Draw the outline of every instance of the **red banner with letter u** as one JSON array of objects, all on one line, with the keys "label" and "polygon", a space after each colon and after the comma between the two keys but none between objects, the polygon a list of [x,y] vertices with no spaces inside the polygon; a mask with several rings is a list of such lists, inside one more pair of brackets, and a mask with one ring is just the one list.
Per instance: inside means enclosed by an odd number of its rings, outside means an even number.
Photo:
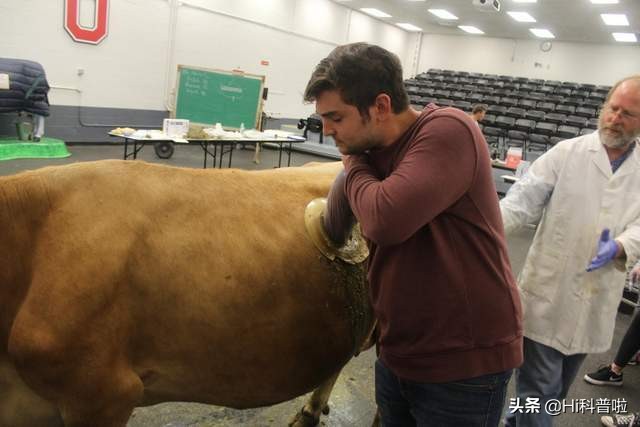
[{"label": "red banner with letter u", "polygon": [[96,0],[94,25],[92,28],[82,27],[79,22],[80,0],[64,0],[65,10],[64,26],[66,30],[75,41],[80,42],[94,44],[98,44],[106,37],[108,28],[108,12],[109,0]]}]

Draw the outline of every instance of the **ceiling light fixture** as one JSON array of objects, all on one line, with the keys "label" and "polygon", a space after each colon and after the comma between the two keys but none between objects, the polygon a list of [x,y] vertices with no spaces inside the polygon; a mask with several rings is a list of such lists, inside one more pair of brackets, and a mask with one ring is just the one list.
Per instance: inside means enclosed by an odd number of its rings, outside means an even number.
[{"label": "ceiling light fixture", "polygon": [[555,36],[548,29],[536,28],[531,28],[530,31],[531,32],[537,37],[542,38],[555,38]]},{"label": "ceiling light fixture", "polygon": [[[422,31],[422,28],[421,28],[409,23],[397,23],[396,25],[401,28],[405,29],[405,30],[414,32],[418,32]],[[416,0],[412,0],[414,1]]]},{"label": "ceiling light fixture", "polygon": [[606,25],[615,26],[628,26],[629,24],[628,20],[625,14],[601,14],[600,16]]},{"label": "ceiling light fixture", "polygon": [[484,34],[484,32],[476,27],[475,26],[471,26],[461,25],[457,27],[464,31],[471,34]]},{"label": "ceiling light fixture", "polygon": [[616,41],[621,42],[637,42],[637,38],[635,34],[636,33],[612,33],[613,36]]},{"label": "ceiling light fixture", "polygon": [[389,18],[392,16],[383,11],[373,8],[362,8],[359,10],[369,15],[379,18]]},{"label": "ceiling light fixture", "polygon": [[459,18],[448,11],[444,9],[428,9],[429,12],[434,15],[442,19],[449,20],[456,20]]},{"label": "ceiling light fixture", "polygon": [[513,19],[519,22],[536,22],[536,19],[532,17],[529,13],[523,12],[518,12],[511,11],[507,12]]}]

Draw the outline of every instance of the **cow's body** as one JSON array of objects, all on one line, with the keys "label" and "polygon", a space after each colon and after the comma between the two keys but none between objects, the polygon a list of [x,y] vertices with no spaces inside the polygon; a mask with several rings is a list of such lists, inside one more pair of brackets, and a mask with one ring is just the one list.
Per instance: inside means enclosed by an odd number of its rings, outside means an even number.
[{"label": "cow's body", "polygon": [[172,168],[136,162],[104,161],[45,169],[0,179],[0,425],[46,425],[61,417],[67,425],[125,425],[133,407],[175,400],[201,402],[240,408],[268,405],[298,396],[331,379],[358,349],[373,323],[362,266],[327,261],[314,247],[305,234],[303,211],[308,200],[326,195],[339,166],[331,165],[253,172],[235,170],[211,171]]}]

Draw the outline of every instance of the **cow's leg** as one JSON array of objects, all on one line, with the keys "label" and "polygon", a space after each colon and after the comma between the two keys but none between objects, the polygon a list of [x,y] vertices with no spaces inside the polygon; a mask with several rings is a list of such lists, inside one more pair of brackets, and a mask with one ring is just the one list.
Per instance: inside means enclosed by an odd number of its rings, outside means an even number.
[{"label": "cow's leg", "polygon": [[[142,396],[142,384],[137,376],[129,374],[122,378],[122,373],[118,375],[120,379],[109,384],[103,383],[99,386],[104,387],[100,393],[93,393],[93,396],[79,399],[75,396],[63,396],[61,403],[63,418],[67,427],[125,427],[136,404]],[[95,402],[91,399],[101,399]]]},{"label": "cow's leg", "polygon": [[128,364],[122,342],[123,338],[115,330],[117,323],[115,318],[104,312],[100,321],[89,322],[77,312],[67,318],[78,319],[77,323],[67,322],[60,316],[57,322],[47,320],[44,315],[24,310],[16,317],[9,340],[9,356],[27,385],[38,394],[57,406],[67,427],[108,427],[125,426],[135,405],[140,402],[143,394],[143,385],[141,380]]},{"label": "cow's leg", "polygon": [[141,400],[143,393],[143,385],[139,377],[131,370],[118,361],[108,361],[95,351],[78,357],[69,349],[67,360],[62,359],[59,354],[48,353],[30,354],[26,357],[24,352],[20,353],[22,362],[18,369],[29,385],[56,405],[59,409],[66,427],[124,427],[137,403]]},{"label": "cow's leg", "polygon": [[20,377],[13,364],[7,359],[6,355],[0,355],[0,426],[23,427],[43,426],[52,427],[63,427],[63,421],[57,408],[52,403],[45,400],[28,387]]},{"label": "cow's leg", "polygon": [[290,427],[312,427],[318,425],[321,413],[329,414],[328,401],[332,390],[339,375],[339,372],[323,383],[314,391],[309,399],[298,414],[297,413],[289,424]]}]

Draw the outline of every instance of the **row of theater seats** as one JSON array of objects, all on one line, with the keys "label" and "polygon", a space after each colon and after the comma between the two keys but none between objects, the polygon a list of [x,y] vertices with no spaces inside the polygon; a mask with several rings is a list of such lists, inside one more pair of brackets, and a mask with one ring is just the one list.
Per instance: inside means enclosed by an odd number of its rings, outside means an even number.
[{"label": "row of theater seats", "polygon": [[448,70],[431,69],[411,79],[404,80],[411,104],[418,109],[430,103],[442,106],[452,106],[469,112],[474,104],[486,104],[488,109],[482,125],[487,141],[491,146],[500,147],[503,154],[509,146],[520,146],[526,151],[544,151],[560,140],[592,132],[597,129],[599,110],[604,102],[610,87],[585,84],[499,75],[463,72]]},{"label": "row of theater seats", "polygon": [[498,157],[503,158],[510,147],[520,147],[523,151],[523,158],[528,159],[530,153],[541,154],[560,141],[591,133],[595,131],[595,128],[584,128],[580,129],[572,126],[561,125],[555,126],[538,126],[533,129],[525,127],[511,129],[507,129],[490,126],[482,126],[483,133],[490,148],[494,153],[498,153]]}]

